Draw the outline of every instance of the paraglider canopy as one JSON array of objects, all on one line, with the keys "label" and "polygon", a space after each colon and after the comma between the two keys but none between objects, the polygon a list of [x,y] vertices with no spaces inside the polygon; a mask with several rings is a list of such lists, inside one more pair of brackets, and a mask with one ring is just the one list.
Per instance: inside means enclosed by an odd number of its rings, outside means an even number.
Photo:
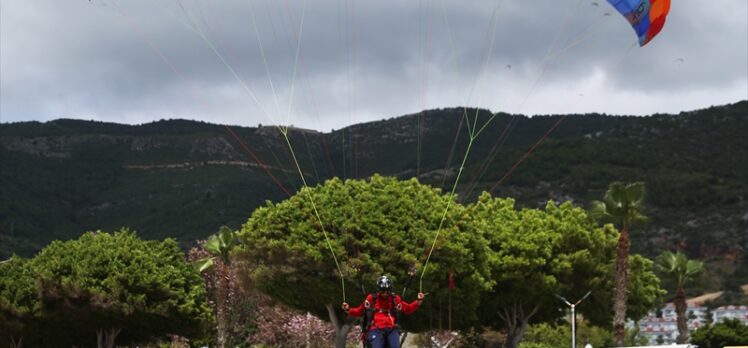
[{"label": "paraglider canopy", "polygon": [[662,29],[665,23],[666,18],[670,8],[670,0],[607,0],[613,7],[627,19],[639,37],[639,42],[640,46],[644,46],[656,36]]}]

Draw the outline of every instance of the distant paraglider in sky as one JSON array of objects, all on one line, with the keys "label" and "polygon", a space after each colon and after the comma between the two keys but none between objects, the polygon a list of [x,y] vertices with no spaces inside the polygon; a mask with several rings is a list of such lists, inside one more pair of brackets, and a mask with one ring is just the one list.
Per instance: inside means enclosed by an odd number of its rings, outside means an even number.
[{"label": "distant paraglider in sky", "polygon": [[639,42],[640,46],[644,46],[656,36],[664,26],[666,18],[670,8],[670,0],[607,0],[613,7],[627,19],[639,37]]}]

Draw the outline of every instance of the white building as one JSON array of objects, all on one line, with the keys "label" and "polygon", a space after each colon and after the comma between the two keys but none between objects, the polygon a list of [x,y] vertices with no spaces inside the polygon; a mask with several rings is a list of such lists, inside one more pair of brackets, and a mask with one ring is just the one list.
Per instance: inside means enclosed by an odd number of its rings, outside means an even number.
[{"label": "white building", "polygon": [[[647,338],[649,344],[670,344],[675,343],[678,335],[677,322],[677,315],[675,311],[675,307],[672,303],[668,303],[661,310],[661,315],[659,318],[656,312],[651,312],[645,317],[638,322],[639,334]],[[687,313],[689,331],[692,332],[699,328],[706,326],[710,322],[717,323],[727,319],[739,319],[743,324],[748,325],[748,306],[738,306],[732,305],[724,306],[711,310],[711,321],[708,308],[699,304],[688,303]],[[633,328],[633,321],[629,326]]]},{"label": "white building", "polygon": [[748,325],[748,306],[743,305],[741,306],[729,305],[727,306],[723,306],[712,310],[713,320],[714,322],[718,322],[722,321],[726,319],[737,319],[741,321],[744,325]]},{"label": "white building", "polygon": [[[656,344],[660,343],[669,344],[675,343],[678,335],[677,320],[677,316],[674,304],[668,303],[661,309],[661,317],[658,317],[656,312],[651,312],[645,317],[638,322],[639,334],[647,338],[648,344]],[[708,316],[708,308],[693,303],[689,303],[686,311],[688,319],[688,327],[691,332],[706,325]]]}]

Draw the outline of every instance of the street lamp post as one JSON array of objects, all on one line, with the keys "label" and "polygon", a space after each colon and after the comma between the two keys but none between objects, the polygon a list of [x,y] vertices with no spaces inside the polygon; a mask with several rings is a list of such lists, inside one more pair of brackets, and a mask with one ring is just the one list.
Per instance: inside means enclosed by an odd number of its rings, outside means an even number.
[{"label": "street lamp post", "polygon": [[584,296],[575,303],[571,303],[563,297],[557,294],[555,296],[560,300],[567,304],[571,309],[571,313],[572,321],[571,319],[572,335],[572,342],[571,347],[576,348],[575,331],[575,325],[576,321],[575,316],[575,307],[588,297],[592,293],[589,290]]}]

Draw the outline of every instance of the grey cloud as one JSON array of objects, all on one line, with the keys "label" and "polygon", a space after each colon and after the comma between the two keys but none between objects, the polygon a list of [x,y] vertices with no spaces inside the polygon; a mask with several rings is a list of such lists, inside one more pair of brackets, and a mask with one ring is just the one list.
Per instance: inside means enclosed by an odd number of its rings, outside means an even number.
[{"label": "grey cloud", "polygon": [[[0,118],[3,122],[34,119],[43,120],[64,116],[127,122],[141,122],[168,117],[200,118],[207,121],[251,125],[258,123],[285,122],[325,130],[357,122],[415,112],[421,109],[469,104],[499,111],[538,113],[595,111],[617,113],[671,112],[748,99],[748,3],[742,0],[722,0],[719,7],[710,2],[682,0],[673,3],[667,25],[658,38],[644,48],[634,47],[635,35],[624,19],[614,13],[609,18],[602,14],[615,11],[602,1],[597,8],[585,0],[522,1],[512,0],[460,2],[434,1],[368,1],[316,0],[307,2],[297,77],[292,89],[297,33],[304,1],[174,1],[116,0],[70,1],[0,1]],[[189,28],[196,25],[251,89],[272,119],[262,116],[257,105],[206,43]],[[499,5],[497,28],[490,64],[479,76],[487,45],[493,10]],[[254,12],[280,107],[276,108],[251,19]],[[549,47],[557,37],[557,49],[579,43],[544,62]],[[292,92],[294,99],[291,119],[285,121]],[[579,101],[580,90],[591,97]],[[453,44],[445,24],[446,13]]]}]

